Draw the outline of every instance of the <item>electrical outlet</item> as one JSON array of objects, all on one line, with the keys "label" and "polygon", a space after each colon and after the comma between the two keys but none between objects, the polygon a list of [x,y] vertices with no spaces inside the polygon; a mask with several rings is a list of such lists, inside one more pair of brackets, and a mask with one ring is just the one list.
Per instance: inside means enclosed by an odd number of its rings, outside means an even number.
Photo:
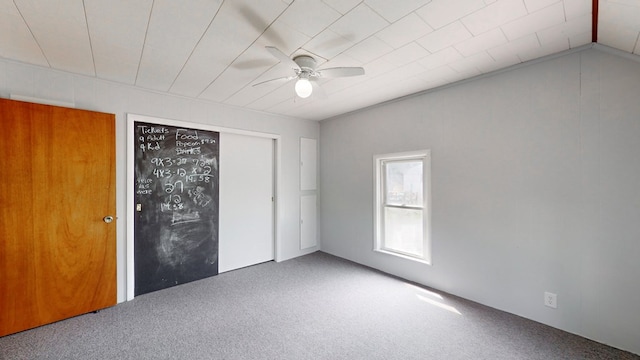
[{"label": "electrical outlet", "polygon": [[555,309],[556,307],[557,309],[557,294],[548,292],[545,292],[544,295],[544,305]]}]

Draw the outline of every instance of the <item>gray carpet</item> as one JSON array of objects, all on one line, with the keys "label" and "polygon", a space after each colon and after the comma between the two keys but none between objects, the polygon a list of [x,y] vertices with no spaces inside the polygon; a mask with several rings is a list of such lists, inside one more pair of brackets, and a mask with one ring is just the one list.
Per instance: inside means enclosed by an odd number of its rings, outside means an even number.
[{"label": "gray carpet", "polygon": [[446,294],[413,285],[362,266],[319,252],[280,263],[269,262],[138,297],[134,300],[93,314],[87,314],[35,329],[0,338],[0,359],[510,359],[640,359],[640,357],[528,320]]}]

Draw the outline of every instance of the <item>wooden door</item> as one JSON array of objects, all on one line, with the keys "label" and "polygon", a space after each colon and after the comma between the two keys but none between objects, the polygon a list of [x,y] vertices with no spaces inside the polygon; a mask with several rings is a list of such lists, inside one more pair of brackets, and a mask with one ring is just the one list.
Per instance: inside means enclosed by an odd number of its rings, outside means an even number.
[{"label": "wooden door", "polygon": [[0,336],[20,331],[111,306],[116,304],[116,225],[102,220],[106,216],[115,216],[115,116],[108,114],[0,99],[0,124],[2,131],[0,146]]}]

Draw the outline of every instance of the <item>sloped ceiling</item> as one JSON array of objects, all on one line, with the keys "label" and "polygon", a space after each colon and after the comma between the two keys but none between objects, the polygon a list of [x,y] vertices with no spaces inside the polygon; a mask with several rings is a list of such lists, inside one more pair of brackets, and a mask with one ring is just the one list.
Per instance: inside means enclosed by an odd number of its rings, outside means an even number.
[{"label": "sloped ceiling", "polygon": [[[601,0],[595,3],[591,0],[226,0],[0,0],[0,57],[183,96],[300,118],[320,120],[389,100],[490,72],[558,52],[592,43],[595,34],[598,43],[634,54],[640,53],[640,0]],[[360,66],[365,68],[365,76],[319,80],[319,84],[326,96],[313,95],[305,100],[295,97],[293,81],[251,86],[265,80],[292,75],[293,70],[272,56],[264,46],[275,46],[291,57],[303,54],[314,56],[321,67]]]}]

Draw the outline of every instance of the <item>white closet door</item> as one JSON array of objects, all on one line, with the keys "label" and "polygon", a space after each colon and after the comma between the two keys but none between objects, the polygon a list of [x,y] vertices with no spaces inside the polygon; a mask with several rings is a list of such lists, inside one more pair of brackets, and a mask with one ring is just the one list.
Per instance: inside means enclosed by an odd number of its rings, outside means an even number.
[{"label": "white closet door", "polygon": [[300,178],[301,190],[316,190],[317,186],[317,140],[306,138],[300,138]]},{"label": "white closet door", "polygon": [[301,196],[301,236],[300,245],[301,249],[306,249],[312,247],[317,246],[317,197],[314,195],[305,195]]},{"label": "white closet door", "polygon": [[274,205],[273,201],[274,187],[274,139],[226,133],[220,133],[219,240],[219,272],[224,272],[272,260],[274,259]]}]

